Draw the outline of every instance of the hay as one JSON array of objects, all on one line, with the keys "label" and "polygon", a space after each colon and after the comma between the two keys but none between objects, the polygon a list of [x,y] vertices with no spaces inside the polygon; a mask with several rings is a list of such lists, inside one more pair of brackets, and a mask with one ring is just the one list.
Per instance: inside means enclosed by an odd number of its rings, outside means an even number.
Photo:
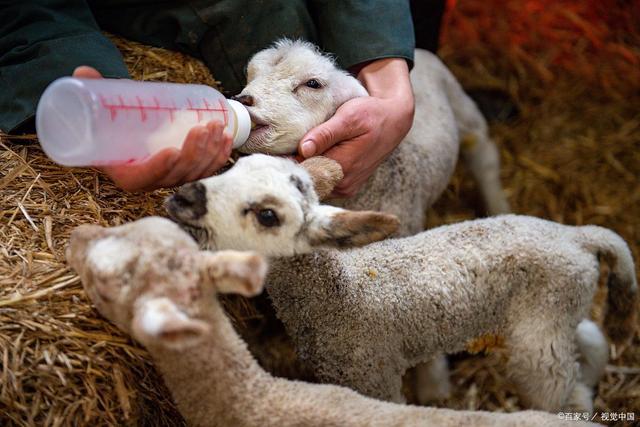
[{"label": "hay", "polygon": [[[49,425],[94,424],[102,425],[143,424],[171,426],[182,423],[159,377],[150,364],[148,355],[98,316],[85,297],[77,276],[69,271],[64,260],[64,250],[71,228],[83,223],[115,225],[161,212],[161,203],[167,191],[134,195],[124,193],[113,186],[103,175],[92,169],[69,169],[57,167],[47,159],[37,145],[25,146],[13,145],[3,137],[0,154],[0,243],[0,425]],[[196,81],[212,85],[216,83],[202,64],[184,56],[114,39],[125,55],[127,64],[135,77],[155,80]]]},{"label": "hay", "polygon": [[[492,131],[502,151],[504,182],[515,211],[573,224],[597,223],[617,230],[631,244],[636,260],[640,259],[640,69],[640,37],[627,9],[612,0],[592,2],[489,0],[483,2],[459,1],[447,16],[441,54],[466,87],[500,88],[510,93],[520,106],[521,118],[514,123],[493,125]],[[64,248],[71,228],[85,222],[115,225],[153,214],[162,214],[161,201],[168,191],[132,195],[119,191],[97,170],[60,168],[49,161],[37,146],[18,146],[6,136],[0,136],[0,387],[0,425],[182,425],[182,421],[144,351],[103,320],[90,305],[76,277],[64,264]],[[489,355],[456,355],[453,360],[455,391],[444,407],[511,411],[520,405],[501,368],[502,353],[498,350]],[[271,370],[290,377],[308,377],[296,363],[291,348],[264,298],[249,304],[242,298],[231,298],[225,304],[263,363]],[[632,346],[611,349],[615,357],[599,387],[596,407],[603,412],[635,412],[640,419],[640,351],[637,331]],[[203,64],[181,55],[116,39],[135,78],[216,84]],[[480,215],[478,192],[461,165],[444,196],[429,215],[429,227]],[[595,304],[594,317],[601,318],[602,304]]]}]

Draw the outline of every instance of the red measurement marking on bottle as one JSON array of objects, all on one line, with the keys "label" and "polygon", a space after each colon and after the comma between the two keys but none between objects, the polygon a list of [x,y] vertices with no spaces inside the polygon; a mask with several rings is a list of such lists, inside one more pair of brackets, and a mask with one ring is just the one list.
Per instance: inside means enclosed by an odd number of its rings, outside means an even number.
[{"label": "red measurement marking on bottle", "polygon": [[[153,97],[154,105],[154,110],[159,111],[163,110],[162,109],[160,105],[159,101],[156,96]],[[173,122],[173,111],[169,109],[169,113],[170,121]],[[175,103],[173,107],[174,109],[175,107]]]},{"label": "red measurement marking on bottle", "polygon": [[220,109],[219,107],[219,109],[211,107],[205,98],[203,98],[203,103],[205,107],[206,111],[210,111],[223,112],[224,124],[226,127],[228,123],[228,113],[226,108],[225,105],[222,100],[219,100]]},{"label": "red measurement marking on bottle", "polygon": [[220,104],[221,108],[214,108],[204,99],[204,108],[197,108],[193,106],[193,102],[189,99],[187,99],[188,108],[178,108],[172,99],[171,106],[162,106],[155,96],[153,98],[153,104],[145,105],[142,99],[136,95],[136,104],[126,104],[122,96],[118,94],[118,103],[115,104],[109,103],[104,95],[98,94],[102,107],[109,110],[111,122],[116,120],[119,111],[135,110],[139,112],[141,121],[144,122],[148,119],[148,111],[164,112],[168,112],[171,122],[173,122],[175,117],[174,114],[178,111],[192,111],[196,113],[198,122],[201,121],[203,112],[223,112],[225,125],[227,125],[228,119],[228,113],[221,99]]},{"label": "red measurement marking on bottle", "polygon": [[147,115],[145,111],[145,107],[142,102],[141,98],[138,96],[136,96],[136,99],[138,104],[142,122],[145,122],[147,118]]},{"label": "red measurement marking on bottle", "polygon": [[117,111],[116,109],[115,109],[107,103],[106,99],[101,93],[99,96],[103,108],[109,109],[111,121],[114,121],[116,117]]},{"label": "red measurement marking on bottle", "polygon": [[174,100],[171,101],[173,109],[171,110],[169,110],[170,118],[170,120],[173,124],[174,118],[174,110],[175,112],[177,108]]},{"label": "red measurement marking on bottle", "polygon": [[193,106],[192,101],[188,98],[187,97],[187,102],[189,107],[188,110],[192,111],[196,111],[197,115],[197,121],[200,122],[201,120],[201,112],[199,109],[195,109]]},{"label": "red measurement marking on bottle", "polygon": [[219,101],[219,102],[221,109],[222,113],[223,111],[224,123],[225,128],[228,124],[228,113],[226,108],[221,98]]}]

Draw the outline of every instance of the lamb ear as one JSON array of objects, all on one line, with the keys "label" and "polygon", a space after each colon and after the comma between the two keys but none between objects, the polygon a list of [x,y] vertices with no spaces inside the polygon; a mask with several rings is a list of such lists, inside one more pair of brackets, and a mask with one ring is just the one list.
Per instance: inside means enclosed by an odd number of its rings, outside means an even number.
[{"label": "lamb ear", "polygon": [[190,318],[169,299],[164,297],[147,300],[139,303],[135,308],[132,323],[132,335],[144,345],[158,344],[175,349],[182,349],[197,343],[208,331],[211,326],[200,320]]},{"label": "lamb ear", "polygon": [[213,285],[219,293],[233,293],[242,295],[246,297],[252,297],[261,293],[267,270],[267,264],[261,256],[253,252],[244,252],[227,250],[214,253],[206,251],[203,252],[203,257],[205,276]]},{"label": "lamb ear", "polygon": [[320,200],[327,198],[331,193],[338,182],[343,179],[344,175],[341,165],[334,160],[323,156],[316,156],[303,161],[300,165],[307,170],[313,181],[315,190]]},{"label": "lamb ear", "polygon": [[83,224],[73,229],[70,236],[69,243],[66,249],[65,253],[67,261],[72,268],[78,272],[80,272],[84,264],[88,243],[96,239],[106,236],[108,232],[108,229],[97,225],[89,224]]},{"label": "lamb ear", "polygon": [[332,246],[341,248],[362,246],[377,241],[385,239],[397,231],[400,221],[393,215],[370,211],[350,211],[330,206],[320,205],[314,213],[314,218],[308,230],[309,244],[313,246]]}]

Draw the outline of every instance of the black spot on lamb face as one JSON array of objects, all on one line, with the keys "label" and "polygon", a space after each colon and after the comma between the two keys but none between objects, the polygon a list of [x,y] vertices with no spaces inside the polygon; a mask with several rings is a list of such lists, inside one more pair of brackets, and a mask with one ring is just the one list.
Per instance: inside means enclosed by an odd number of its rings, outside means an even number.
[{"label": "black spot on lamb face", "polygon": [[279,65],[285,57],[285,55],[284,53],[280,53],[272,58],[271,65],[271,66],[275,67]]},{"label": "black spot on lamb face", "polygon": [[206,228],[194,226],[189,225],[184,223],[180,223],[181,228],[187,232],[191,236],[193,240],[197,242],[199,246],[203,249],[208,249],[210,250],[215,248],[215,235],[212,230]]},{"label": "black spot on lamb face", "polygon": [[293,183],[303,196],[307,196],[306,195],[308,191],[308,186],[303,182],[301,178],[297,176],[292,174],[290,177],[290,181]]},{"label": "black spot on lamb face", "polygon": [[167,198],[165,202],[165,208],[172,219],[181,222],[188,222],[196,220],[204,216],[207,212],[206,201],[206,188],[202,183],[196,182],[183,185],[175,194]]},{"label": "black spot on lamb face", "polygon": [[312,188],[310,183],[306,182],[300,177],[294,174],[290,175],[290,181],[298,190],[302,196],[302,201],[301,206],[303,213],[306,217],[307,213],[309,212],[310,206],[313,200],[313,197],[315,193],[311,191]]}]

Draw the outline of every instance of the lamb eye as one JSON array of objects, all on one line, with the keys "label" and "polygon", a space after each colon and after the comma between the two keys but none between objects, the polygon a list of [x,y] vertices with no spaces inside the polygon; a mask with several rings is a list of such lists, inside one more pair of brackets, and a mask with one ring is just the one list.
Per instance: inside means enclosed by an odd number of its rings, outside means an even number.
[{"label": "lamb eye", "polygon": [[272,227],[279,226],[280,222],[278,217],[274,210],[270,209],[263,209],[256,212],[257,219],[260,224],[266,227]]},{"label": "lamb eye", "polygon": [[313,89],[320,89],[322,86],[322,84],[315,79],[310,79],[305,83],[305,87],[306,86]]}]

